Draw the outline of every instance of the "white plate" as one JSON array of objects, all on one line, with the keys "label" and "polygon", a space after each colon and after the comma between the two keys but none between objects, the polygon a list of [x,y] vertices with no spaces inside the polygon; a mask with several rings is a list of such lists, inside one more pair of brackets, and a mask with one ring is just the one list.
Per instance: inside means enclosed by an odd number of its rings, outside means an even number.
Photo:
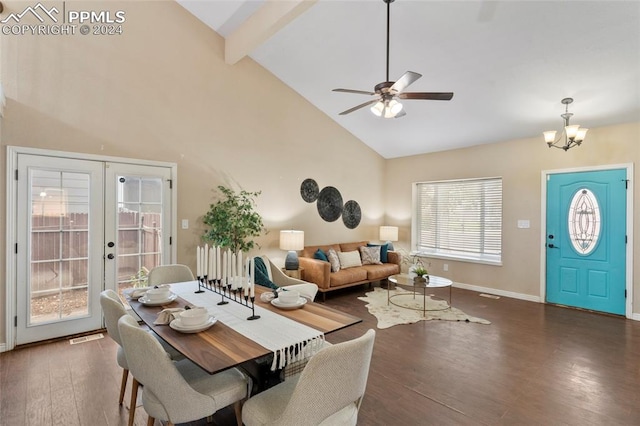
[{"label": "white plate", "polygon": [[208,320],[201,325],[191,326],[186,326],[182,325],[180,317],[170,322],[169,326],[173,329],[180,332],[185,333],[197,333],[205,330],[209,328],[218,321],[213,316],[209,316]]},{"label": "white plate", "polygon": [[291,309],[297,309],[303,306],[307,303],[307,299],[303,297],[299,297],[298,301],[292,304],[285,304],[281,302],[278,298],[273,299],[270,303],[274,306],[280,309],[290,310]]},{"label": "white plate", "polygon": [[158,301],[156,300],[149,300],[146,296],[146,295],[139,298],[138,301],[144,305],[147,306],[159,306],[173,302],[177,297],[177,295],[173,293],[171,293],[171,295],[165,300]]}]

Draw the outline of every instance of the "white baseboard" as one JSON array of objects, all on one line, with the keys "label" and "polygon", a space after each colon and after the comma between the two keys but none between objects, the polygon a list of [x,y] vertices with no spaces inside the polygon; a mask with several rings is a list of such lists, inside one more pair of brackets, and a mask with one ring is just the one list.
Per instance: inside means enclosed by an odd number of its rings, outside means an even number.
[{"label": "white baseboard", "polygon": [[[535,296],[507,291],[497,289],[462,283],[454,282],[453,287],[465,289],[478,292],[513,298],[528,301],[539,303],[543,303],[539,296]],[[640,321],[640,313],[632,313],[629,319],[637,321]]]},{"label": "white baseboard", "polygon": [[540,297],[531,295],[490,288],[474,285],[456,282],[454,282],[453,287],[465,289],[483,293],[491,294],[500,296],[513,298],[523,300],[534,302],[541,303]]},{"label": "white baseboard", "polygon": [[0,343],[0,353],[5,352],[6,350],[6,343],[2,343],[1,345]]}]

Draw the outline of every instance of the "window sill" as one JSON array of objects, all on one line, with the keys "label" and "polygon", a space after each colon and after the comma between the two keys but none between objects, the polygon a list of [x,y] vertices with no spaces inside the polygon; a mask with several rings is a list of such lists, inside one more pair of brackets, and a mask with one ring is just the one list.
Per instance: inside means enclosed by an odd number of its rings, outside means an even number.
[{"label": "window sill", "polygon": [[458,254],[437,252],[417,251],[412,251],[410,256],[439,259],[450,260],[496,266],[502,266],[501,256],[481,256],[483,257]]}]

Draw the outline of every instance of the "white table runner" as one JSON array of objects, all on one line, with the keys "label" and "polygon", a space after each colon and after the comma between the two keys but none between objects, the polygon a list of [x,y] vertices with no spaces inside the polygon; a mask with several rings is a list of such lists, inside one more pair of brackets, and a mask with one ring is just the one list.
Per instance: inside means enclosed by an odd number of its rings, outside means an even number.
[{"label": "white table runner", "polygon": [[208,308],[208,312],[228,327],[268,349],[274,352],[274,359],[271,368],[272,370],[284,368],[288,363],[305,359],[315,354],[323,347],[324,339],[324,333],[258,306],[255,307],[255,313],[261,317],[256,320],[246,320],[251,314],[251,310],[232,301],[225,305],[216,305],[221,299],[220,295],[207,290],[202,293],[195,293],[198,287],[197,281],[171,284],[172,291],[191,304]]}]

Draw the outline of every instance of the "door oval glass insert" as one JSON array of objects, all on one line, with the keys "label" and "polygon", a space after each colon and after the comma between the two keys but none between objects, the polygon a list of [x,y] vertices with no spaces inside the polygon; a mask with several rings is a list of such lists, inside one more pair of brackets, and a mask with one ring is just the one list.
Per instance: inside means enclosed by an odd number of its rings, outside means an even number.
[{"label": "door oval glass insert", "polygon": [[575,192],[570,204],[568,214],[568,227],[569,237],[573,247],[577,252],[583,255],[587,255],[592,252],[595,248],[601,232],[601,215],[598,202],[593,192],[586,188],[582,188]]}]

